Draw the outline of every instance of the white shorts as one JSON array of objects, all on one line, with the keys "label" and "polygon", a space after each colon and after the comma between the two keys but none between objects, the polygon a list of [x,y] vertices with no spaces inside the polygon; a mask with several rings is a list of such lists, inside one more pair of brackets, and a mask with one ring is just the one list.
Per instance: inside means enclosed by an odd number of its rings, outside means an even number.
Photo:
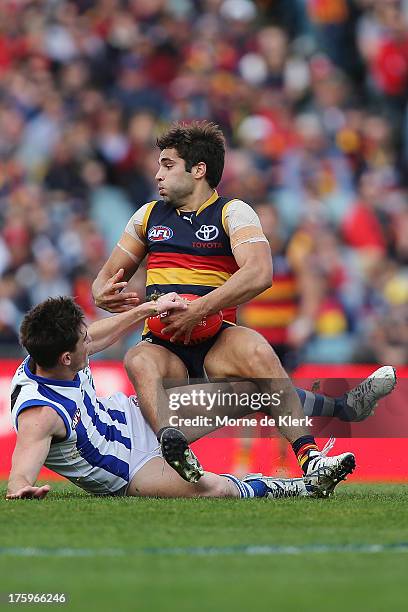
[{"label": "white shorts", "polygon": [[118,495],[125,495],[128,487],[134,475],[151,459],[155,457],[162,457],[161,449],[156,436],[154,432],[142,414],[136,396],[129,397],[119,391],[109,398],[110,403],[110,407],[114,408],[116,403],[119,409],[124,410],[126,415],[127,423],[132,444],[130,455],[129,470],[129,484],[115,493]]}]

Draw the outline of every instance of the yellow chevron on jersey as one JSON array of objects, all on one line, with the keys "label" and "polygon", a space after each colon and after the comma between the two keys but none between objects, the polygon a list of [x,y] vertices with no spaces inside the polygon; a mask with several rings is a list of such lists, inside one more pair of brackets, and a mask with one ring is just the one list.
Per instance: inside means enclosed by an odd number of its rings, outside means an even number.
[{"label": "yellow chevron on jersey", "polygon": [[157,200],[154,200],[147,205],[147,208],[143,218],[142,227],[142,236],[146,238],[146,230],[150,215],[153,208],[157,202]]}]

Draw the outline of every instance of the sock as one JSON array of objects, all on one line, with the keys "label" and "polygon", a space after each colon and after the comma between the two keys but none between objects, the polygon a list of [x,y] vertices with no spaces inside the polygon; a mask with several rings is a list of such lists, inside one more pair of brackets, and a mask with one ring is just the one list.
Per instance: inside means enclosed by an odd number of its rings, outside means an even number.
[{"label": "sock", "polygon": [[239,492],[241,499],[246,498],[260,497],[264,497],[268,491],[268,488],[266,484],[260,480],[256,479],[252,480],[249,482],[244,482],[233,475],[227,474],[220,475],[227,478],[233,482],[236,486]]},{"label": "sock", "polygon": [[347,393],[341,397],[335,398],[335,404],[334,415],[338,418],[343,421],[353,421],[356,417],[356,413],[352,406],[347,405]]},{"label": "sock", "polygon": [[350,420],[347,416],[347,411],[346,394],[341,397],[333,398],[327,396],[302,389],[296,387],[296,391],[300,400],[305,416],[315,417],[317,416],[332,417],[332,416],[340,418],[343,420]]},{"label": "sock", "polygon": [[268,487],[263,481],[258,479],[255,479],[248,482],[242,483],[244,484],[248,487],[252,489],[254,494],[253,497],[265,497],[265,496],[268,491]]},{"label": "sock", "polygon": [[301,389],[295,388],[299,398],[305,415],[310,417],[323,416],[329,417],[335,415],[336,405],[335,407],[336,400],[326,396]]},{"label": "sock", "polygon": [[297,439],[292,445],[294,451],[297,458],[299,464],[305,474],[306,474],[308,465],[310,460],[314,456],[319,453],[319,449],[317,445],[313,436],[309,435],[305,435]]}]

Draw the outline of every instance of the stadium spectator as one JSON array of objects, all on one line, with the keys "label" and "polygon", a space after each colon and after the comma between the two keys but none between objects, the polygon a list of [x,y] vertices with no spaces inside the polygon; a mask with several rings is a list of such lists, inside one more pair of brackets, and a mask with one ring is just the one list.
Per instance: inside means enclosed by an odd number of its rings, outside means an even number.
[{"label": "stadium spectator", "polygon": [[[78,291],[88,316],[95,314],[89,304],[89,283],[103,249],[111,250],[129,213],[157,195],[151,180],[156,162],[153,150],[155,138],[167,122],[174,120],[210,119],[218,123],[227,136],[229,149],[221,192],[257,203],[274,203],[278,212],[277,231],[287,245],[304,234],[305,216],[320,216],[330,230],[331,250],[355,266],[345,286],[353,287],[354,295],[337,288],[336,296],[350,347],[369,342],[376,360],[378,336],[367,329],[367,312],[373,328],[381,327],[388,303],[365,258],[367,237],[376,241],[378,267],[382,256],[398,283],[407,276],[406,220],[407,216],[408,120],[406,105],[408,81],[407,38],[407,0],[298,0],[291,2],[204,0],[198,2],[113,0],[109,2],[72,0],[45,1],[40,11],[34,2],[4,0],[0,5],[0,274],[6,279],[14,276],[15,290],[7,298],[20,314],[36,298],[30,283],[44,274],[46,253],[55,253],[54,283],[72,294]],[[316,329],[299,325],[294,337],[299,359],[312,358]],[[362,182],[375,175],[376,204],[362,209]],[[3,324],[0,330],[0,345],[14,337]],[[15,329],[17,319],[10,309],[3,318]],[[308,301],[306,283],[299,290],[300,303]],[[315,244],[313,260],[326,256]],[[399,310],[408,308],[407,300],[400,297]],[[405,328],[406,316],[398,324]]]}]

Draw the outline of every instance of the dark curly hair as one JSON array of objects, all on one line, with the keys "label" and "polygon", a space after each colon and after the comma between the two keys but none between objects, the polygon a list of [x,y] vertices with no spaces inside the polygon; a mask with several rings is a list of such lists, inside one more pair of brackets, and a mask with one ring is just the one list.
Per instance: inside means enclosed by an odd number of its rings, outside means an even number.
[{"label": "dark curly hair", "polygon": [[84,323],[84,313],[71,297],[59,297],[57,298],[50,298],[31,309],[25,316],[20,327],[20,343],[39,366],[49,368],[56,366],[60,355],[66,351],[73,352],[80,337],[81,327]]},{"label": "dark curly hair", "polygon": [[201,162],[206,163],[206,180],[211,188],[216,188],[221,179],[224,167],[225,151],[225,139],[221,130],[215,123],[204,121],[195,121],[190,124],[178,123],[174,124],[164,133],[157,140],[157,145],[161,150],[169,148],[174,148],[178,154],[185,162],[186,170],[190,173],[193,166]]}]

